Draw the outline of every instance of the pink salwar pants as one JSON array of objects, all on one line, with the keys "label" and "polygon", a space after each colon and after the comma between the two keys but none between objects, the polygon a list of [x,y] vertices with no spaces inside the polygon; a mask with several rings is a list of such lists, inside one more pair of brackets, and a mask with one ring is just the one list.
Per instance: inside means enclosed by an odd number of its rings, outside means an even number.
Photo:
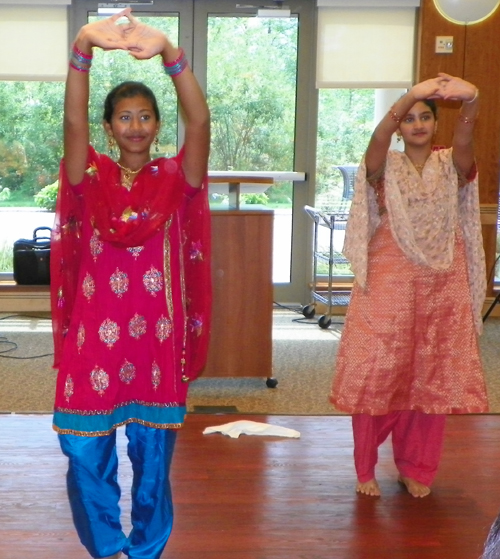
[{"label": "pink salwar pants", "polygon": [[394,460],[397,468],[401,476],[411,478],[427,486],[431,484],[437,472],[442,450],[446,414],[427,414],[417,411],[396,411],[386,415],[374,416],[366,414],[353,414],[352,419],[354,442],[354,458],[356,471],[359,482],[364,483],[369,481],[375,477],[375,469],[378,459],[378,448],[387,438],[392,431],[392,440]]}]

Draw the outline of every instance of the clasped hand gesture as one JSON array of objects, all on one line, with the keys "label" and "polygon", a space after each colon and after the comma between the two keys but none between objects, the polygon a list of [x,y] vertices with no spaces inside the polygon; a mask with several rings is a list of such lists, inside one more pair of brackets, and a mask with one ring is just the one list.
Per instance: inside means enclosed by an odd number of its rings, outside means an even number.
[{"label": "clasped hand gesture", "polygon": [[476,95],[477,89],[473,84],[462,79],[445,73],[439,73],[437,77],[426,80],[415,85],[412,89],[413,93],[417,99],[433,99],[440,98],[446,100],[458,100],[467,102],[472,100]]},{"label": "clasped hand gesture", "polygon": [[442,99],[457,100],[468,102],[472,101],[477,96],[477,88],[472,83],[457,77],[455,77],[445,73],[439,73],[438,78],[440,85],[439,94]]},{"label": "clasped hand gesture", "polygon": [[[114,50],[118,49],[127,51],[133,56],[138,59],[148,59],[162,52],[167,42],[167,38],[163,32],[139,22],[135,17],[131,15],[131,8],[127,8],[109,18],[85,25],[82,29],[82,39],[89,43],[90,47],[96,46],[106,50]],[[116,22],[123,17],[128,18],[128,23],[120,24]]]}]

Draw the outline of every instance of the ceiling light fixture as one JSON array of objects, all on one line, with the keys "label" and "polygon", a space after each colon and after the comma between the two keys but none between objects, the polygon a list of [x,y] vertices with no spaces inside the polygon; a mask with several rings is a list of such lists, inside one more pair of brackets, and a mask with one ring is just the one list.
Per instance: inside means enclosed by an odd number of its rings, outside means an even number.
[{"label": "ceiling light fixture", "polygon": [[442,16],[451,22],[462,25],[474,24],[485,20],[493,14],[500,4],[500,0],[434,0],[434,4]]}]

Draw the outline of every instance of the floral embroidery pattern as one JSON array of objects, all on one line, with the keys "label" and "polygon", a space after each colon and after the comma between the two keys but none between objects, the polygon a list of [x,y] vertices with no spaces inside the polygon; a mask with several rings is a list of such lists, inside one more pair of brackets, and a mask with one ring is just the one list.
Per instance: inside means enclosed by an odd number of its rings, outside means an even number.
[{"label": "floral embroidery pattern", "polygon": [[119,340],[120,329],[116,322],[112,321],[109,318],[104,320],[99,329],[99,336],[102,342],[106,344],[108,348],[112,348],[112,346]]},{"label": "floral embroidery pattern", "polygon": [[94,162],[92,162],[86,170],[85,173],[86,173],[91,177],[98,175],[98,168],[96,163]]},{"label": "floral embroidery pattern", "polygon": [[99,238],[97,231],[94,231],[94,232],[90,240],[90,250],[93,257],[94,261],[97,261],[97,256],[102,253],[104,246],[104,244]]},{"label": "floral embroidery pattern", "polygon": [[138,216],[137,212],[133,211],[131,207],[129,205],[123,212],[119,220],[126,223],[127,222],[136,220]]},{"label": "floral embroidery pattern", "polygon": [[136,247],[128,247],[127,250],[133,255],[136,260],[144,248],[144,246],[138,246]]},{"label": "floral embroidery pattern", "polygon": [[125,383],[128,384],[135,378],[136,374],[136,369],[134,365],[125,359],[124,363],[120,369],[119,374],[120,379]]},{"label": "floral embroidery pattern", "polygon": [[170,320],[166,317],[162,315],[158,320],[156,324],[155,330],[155,334],[158,340],[161,342],[165,341],[170,335],[172,331],[172,324]]},{"label": "floral embroidery pattern", "polygon": [[69,402],[70,398],[74,393],[74,382],[71,376],[68,374],[65,382],[64,395],[67,401]]},{"label": "floral embroidery pattern", "polygon": [[200,336],[203,330],[203,320],[199,314],[195,314],[194,316],[189,319],[189,323],[190,329],[191,332],[195,332],[197,336]]},{"label": "floral embroidery pattern", "polygon": [[203,261],[204,258],[203,255],[201,242],[197,241],[199,242],[195,242],[191,243],[191,246],[189,252],[190,259],[193,260]]},{"label": "floral embroidery pattern", "polygon": [[84,296],[89,300],[91,299],[95,292],[95,282],[91,275],[87,273],[83,281],[82,288]]},{"label": "floral embroidery pattern", "polygon": [[147,327],[146,319],[142,316],[141,316],[136,313],[133,318],[129,321],[129,325],[128,327],[130,336],[137,339],[146,333],[146,325]]},{"label": "floral embroidery pattern", "polygon": [[85,341],[85,329],[83,323],[80,323],[79,326],[77,334],[77,343],[78,351],[80,352],[83,345]]},{"label": "floral embroidery pattern", "polygon": [[120,298],[122,297],[124,293],[128,290],[129,282],[128,275],[124,272],[123,272],[116,268],[116,271],[111,275],[110,280],[110,286],[112,291]]},{"label": "floral embroidery pattern", "polygon": [[145,288],[152,296],[156,297],[156,293],[163,288],[163,278],[161,272],[153,266],[144,274],[143,279],[143,283]]},{"label": "floral embroidery pattern", "polygon": [[90,377],[90,381],[93,389],[98,392],[101,397],[104,393],[104,392],[109,386],[109,375],[100,367],[96,366],[92,371]]},{"label": "floral embroidery pattern", "polygon": [[154,389],[156,390],[160,384],[161,378],[161,371],[158,365],[155,360],[152,366],[152,384]]}]

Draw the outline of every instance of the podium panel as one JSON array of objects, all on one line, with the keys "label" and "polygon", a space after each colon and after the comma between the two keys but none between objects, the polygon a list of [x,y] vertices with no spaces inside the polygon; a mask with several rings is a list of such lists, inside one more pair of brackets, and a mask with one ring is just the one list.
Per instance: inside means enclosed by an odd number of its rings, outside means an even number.
[{"label": "podium panel", "polygon": [[250,211],[211,211],[212,235],[212,265],[213,299],[211,338],[207,364],[202,376],[221,377],[272,377],[272,320],[273,298],[272,263],[273,211]]}]

